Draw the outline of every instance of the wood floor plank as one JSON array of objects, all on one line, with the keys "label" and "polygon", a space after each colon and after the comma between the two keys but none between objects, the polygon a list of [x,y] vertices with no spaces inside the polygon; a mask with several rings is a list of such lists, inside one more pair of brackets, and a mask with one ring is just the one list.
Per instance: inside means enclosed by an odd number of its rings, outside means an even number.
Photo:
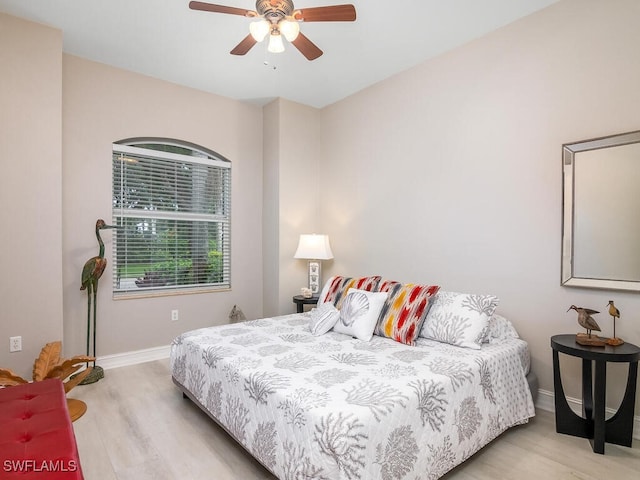
[{"label": "wood floor plank", "polygon": [[[168,360],[158,361],[105,371],[105,378],[94,384],[76,387],[69,395],[87,402],[88,412],[73,424],[86,480],[184,480],[275,480],[274,476],[267,471],[216,424],[190,401],[185,399],[171,381]],[[445,475],[442,480],[539,480],[638,480],[640,470],[640,442],[635,441],[633,449],[606,443],[604,455],[593,454],[588,440],[556,433],[553,413],[538,411],[536,416],[529,424],[510,429],[463,464]]]},{"label": "wood floor plank", "polygon": [[106,452],[105,446],[101,435],[96,434],[97,426],[93,416],[93,412],[88,412],[73,424],[76,437],[78,441],[78,448],[81,461],[81,465],[85,479],[94,479],[117,480],[112,464]]}]

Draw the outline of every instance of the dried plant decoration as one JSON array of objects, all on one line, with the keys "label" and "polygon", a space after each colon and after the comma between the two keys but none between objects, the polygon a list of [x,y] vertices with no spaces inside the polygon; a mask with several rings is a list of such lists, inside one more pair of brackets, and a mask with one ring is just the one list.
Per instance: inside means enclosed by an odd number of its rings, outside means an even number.
[{"label": "dried plant decoration", "polygon": [[28,383],[28,381],[17,375],[9,369],[0,369],[0,386],[10,386]]},{"label": "dried plant decoration", "polygon": [[53,367],[59,363],[62,349],[62,345],[60,341],[56,342],[47,343],[42,349],[39,356],[34,363],[32,377],[34,381],[41,381],[45,379],[48,373]]},{"label": "dried plant decoration", "polygon": [[[95,357],[80,355],[67,359],[61,359],[62,344],[61,340],[45,344],[41,351],[33,366],[32,379],[34,382],[52,378],[59,378],[64,384],[65,393],[67,393],[78,384],[92,371],[92,367],[88,367],[83,371],[75,375],[83,366],[95,360]],[[8,369],[0,369],[0,387],[29,383],[29,381],[21,377]]]}]

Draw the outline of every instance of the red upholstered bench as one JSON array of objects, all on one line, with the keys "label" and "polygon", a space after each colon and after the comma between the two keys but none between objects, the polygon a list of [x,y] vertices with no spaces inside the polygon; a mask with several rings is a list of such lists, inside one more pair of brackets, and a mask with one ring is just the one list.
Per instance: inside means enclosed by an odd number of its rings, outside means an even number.
[{"label": "red upholstered bench", "polygon": [[19,385],[0,389],[0,479],[39,480],[69,480],[83,479],[75,437],[67,406],[63,383],[58,379],[50,379],[42,381]]}]

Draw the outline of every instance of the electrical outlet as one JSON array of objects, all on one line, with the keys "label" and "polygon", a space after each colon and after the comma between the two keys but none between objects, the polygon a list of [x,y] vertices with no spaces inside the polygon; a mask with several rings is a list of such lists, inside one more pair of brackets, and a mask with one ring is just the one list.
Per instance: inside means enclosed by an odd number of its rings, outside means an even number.
[{"label": "electrical outlet", "polygon": [[15,337],[10,337],[10,353],[22,351],[22,337],[20,336],[13,336]]},{"label": "electrical outlet", "polygon": [[179,319],[179,311],[176,309],[171,311],[171,321],[178,321]]}]

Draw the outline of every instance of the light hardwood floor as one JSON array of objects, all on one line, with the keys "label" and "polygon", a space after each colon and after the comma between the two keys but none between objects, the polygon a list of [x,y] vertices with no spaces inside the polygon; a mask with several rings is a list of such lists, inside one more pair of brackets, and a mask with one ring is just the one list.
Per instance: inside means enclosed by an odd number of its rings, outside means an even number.
[{"label": "light hardwood floor", "polygon": [[[241,480],[276,479],[190,401],[185,399],[171,381],[167,359],[128,367],[106,370],[104,379],[95,384],[75,387],[68,396],[84,400],[88,405],[87,413],[74,424],[85,480]],[[636,480],[640,478],[640,441],[634,440],[634,449],[607,444],[605,456],[592,453],[588,440],[555,433],[553,413],[538,411],[537,415],[529,424],[509,430],[462,465],[447,474],[442,480],[525,480],[529,479],[562,480]]]}]

